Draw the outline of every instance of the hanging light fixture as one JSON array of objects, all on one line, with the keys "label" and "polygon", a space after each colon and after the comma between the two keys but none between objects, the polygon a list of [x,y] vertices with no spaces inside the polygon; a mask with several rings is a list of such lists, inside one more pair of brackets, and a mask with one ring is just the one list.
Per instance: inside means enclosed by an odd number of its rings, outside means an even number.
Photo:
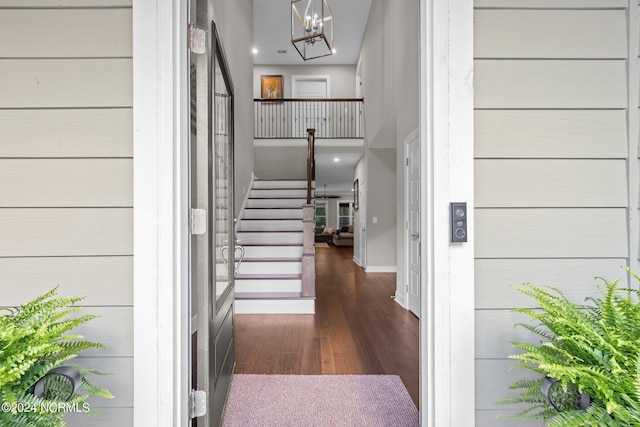
[{"label": "hanging light fixture", "polygon": [[332,55],[333,53],[333,15],[326,0],[291,0],[291,41],[298,52],[305,61],[311,59]]}]

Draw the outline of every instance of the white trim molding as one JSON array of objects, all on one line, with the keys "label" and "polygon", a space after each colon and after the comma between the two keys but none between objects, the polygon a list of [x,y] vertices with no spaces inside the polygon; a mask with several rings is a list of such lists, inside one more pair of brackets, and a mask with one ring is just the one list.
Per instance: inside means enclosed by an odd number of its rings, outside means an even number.
[{"label": "white trim molding", "polygon": [[[422,269],[420,385],[421,425],[427,427],[469,426],[475,424],[474,317],[474,303],[473,136],[473,0],[420,0],[420,133],[422,140],[421,210],[423,235],[429,237],[422,240]],[[468,210],[468,229],[469,241],[465,243],[450,243],[449,206],[450,202],[466,202]]]},{"label": "white trim molding", "polygon": [[186,427],[188,423],[188,394],[190,390],[189,357],[189,328],[190,320],[187,281],[188,254],[187,237],[187,144],[180,143],[186,140],[188,127],[187,112],[187,2],[150,2],[146,0],[133,0],[133,11],[134,219],[134,369],[133,424],[165,427]]}]

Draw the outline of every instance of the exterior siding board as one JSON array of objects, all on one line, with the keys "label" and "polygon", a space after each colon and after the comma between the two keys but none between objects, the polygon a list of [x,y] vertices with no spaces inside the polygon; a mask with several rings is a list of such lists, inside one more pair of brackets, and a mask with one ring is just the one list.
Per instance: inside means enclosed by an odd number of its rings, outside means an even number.
[{"label": "exterior siding board", "polygon": [[626,186],[627,178],[625,160],[531,159],[475,160],[475,200],[477,208],[490,207],[624,207],[628,205]]},{"label": "exterior siding board", "polygon": [[39,295],[43,290],[45,284],[60,284],[59,294],[65,296],[83,296],[87,297],[81,303],[85,306],[132,306],[133,264],[131,256],[109,256],[59,257],[0,257],[0,279],[4,286],[20,289],[20,292],[13,292],[3,295],[3,304],[10,306],[18,305]]},{"label": "exterior siding board", "polygon": [[477,10],[475,14],[475,29],[474,38],[476,58],[557,58],[561,59],[610,58],[627,58],[626,18],[624,10],[520,10],[506,9],[504,10]]},{"label": "exterior siding board", "polygon": [[62,0],[53,2],[42,0],[0,0],[0,38],[16,40],[0,47],[0,129],[0,287],[13,290],[3,297],[3,305],[19,305],[59,285],[59,295],[84,296],[82,312],[101,316],[76,329],[88,339],[106,344],[108,351],[89,350],[81,354],[79,362],[111,374],[94,379],[97,384],[109,387],[115,399],[94,399],[91,408],[105,415],[88,417],[81,414],[68,414],[69,426],[133,426],[133,216],[132,39],[131,0]]},{"label": "exterior siding board", "polygon": [[132,107],[132,60],[128,58],[89,58],[87,59],[0,59],[0,74],[4,77],[0,82],[0,91],[3,95],[0,99],[0,108],[55,108]]},{"label": "exterior siding board", "polygon": [[110,427],[122,425],[133,425],[133,410],[131,407],[123,408],[116,408],[111,407],[100,410],[101,414],[94,416],[86,416],[85,414],[75,413],[71,413],[66,416],[66,420],[69,426],[78,427]]},{"label": "exterior siding board", "polygon": [[626,159],[628,152],[626,127],[627,123],[626,111],[623,109],[611,110],[516,110],[494,109],[492,110],[475,110],[474,149],[476,158],[554,158],[565,159],[569,158]]},{"label": "exterior siding board", "polygon": [[86,109],[74,108],[72,109],[38,109],[0,110],[0,129],[0,158],[132,158],[133,139],[132,108],[98,108]]},{"label": "exterior siding board", "polygon": [[[132,4],[132,0],[57,0],[53,2],[50,0],[0,0],[0,8],[10,7],[25,8],[60,8],[79,7],[83,8],[92,7],[124,7],[131,8]],[[110,29],[112,32],[114,29]]]},{"label": "exterior siding board", "polygon": [[523,208],[503,209],[476,209],[476,258],[626,258],[628,253],[627,218],[627,208],[571,208],[561,209],[555,208],[535,209]]},{"label": "exterior siding board", "polygon": [[[514,421],[495,417],[515,412],[515,407],[494,404],[512,393],[508,388],[514,381],[531,374],[523,369],[508,370],[515,364],[507,356],[515,351],[509,342],[536,340],[527,330],[512,327],[523,317],[511,311],[515,307],[530,307],[533,302],[508,286],[525,282],[558,287],[574,302],[598,294],[596,276],[621,279],[622,284],[628,284],[628,276],[619,266],[629,265],[630,238],[629,208],[634,198],[628,187],[634,172],[629,169],[630,150],[628,108],[631,103],[627,61],[629,45],[626,1],[576,0],[475,0],[475,53],[475,284],[476,426],[513,425]],[[524,423],[518,420],[517,425],[541,425],[541,422]]]},{"label": "exterior siding board", "polygon": [[622,286],[628,285],[628,278],[621,266],[626,264],[626,258],[543,258],[513,259],[497,258],[495,259],[476,259],[475,263],[476,279],[475,305],[477,310],[488,309],[496,309],[509,310],[519,307],[531,307],[533,300],[521,294],[509,286],[513,284],[517,285],[527,282],[561,288],[567,297],[575,301],[580,301],[586,297],[599,295],[596,286],[601,283],[595,277],[619,278]]},{"label": "exterior siding board", "polygon": [[595,8],[604,10],[609,9],[625,9],[628,5],[628,0],[475,0],[475,8],[499,8],[522,9],[591,9]]},{"label": "exterior siding board", "polygon": [[132,206],[133,202],[132,176],[133,172],[132,159],[0,159],[0,207],[109,207]]},{"label": "exterior siding board", "polygon": [[475,61],[475,108],[504,109],[623,109],[627,107],[627,76],[625,60],[490,60],[480,59]]},{"label": "exterior siding board", "polygon": [[33,208],[8,208],[0,210],[0,233],[3,237],[3,243],[0,247],[0,257],[100,256],[133,255],[132,222],[132,208],[110,208],[106,209],[86,208]]},{"label": "exterior siding board", "polygon": [[[0,40],[12,40],[16,34],[20,34],[20,43],[1,43],[0,48],[0,57],[23,58],[88,57],[132,57],[132,41],[131,8],[107,9],[13,9],[3,10],[0,16]],[[123,31],[113,31],[113,28],[123,29]]]}]

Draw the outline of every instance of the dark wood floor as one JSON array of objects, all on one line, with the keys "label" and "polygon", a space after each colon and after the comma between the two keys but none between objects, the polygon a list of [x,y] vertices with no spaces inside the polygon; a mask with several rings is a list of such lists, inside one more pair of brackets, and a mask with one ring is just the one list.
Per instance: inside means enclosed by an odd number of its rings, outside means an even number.
[{"label": "dark wood floor", "polygon": [[235,315],[236,359],[236,373],[245,374],[392,374],[400,376],[417,407],[419,400],[419,323],[415,316],[402,308],[391,298],[395,293],[395,274],[379,273],[367,274],[352,261],[353,252],[351,247],[316,248],[316,315]]}]

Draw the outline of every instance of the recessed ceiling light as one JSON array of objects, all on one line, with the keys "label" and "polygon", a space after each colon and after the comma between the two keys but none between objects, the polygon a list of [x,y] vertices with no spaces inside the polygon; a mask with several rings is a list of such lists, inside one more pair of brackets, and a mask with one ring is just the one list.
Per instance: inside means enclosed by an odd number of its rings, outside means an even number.
[{"label": "recessed ceiling light", "polygon": [[332,50],[333,55],[334,54],[338,51],[334,48]]},{"label": "recessed ceiling light", "polygon": [[336,157],[336,158],[333,159],[334,162],[339,162],[340,160],[340,159]]},{"label": "recessed ceiling light", "polygon": [[252,48],[252,52],[253,54],[257,54],[258,53],[258,49],[256,48]]}]

